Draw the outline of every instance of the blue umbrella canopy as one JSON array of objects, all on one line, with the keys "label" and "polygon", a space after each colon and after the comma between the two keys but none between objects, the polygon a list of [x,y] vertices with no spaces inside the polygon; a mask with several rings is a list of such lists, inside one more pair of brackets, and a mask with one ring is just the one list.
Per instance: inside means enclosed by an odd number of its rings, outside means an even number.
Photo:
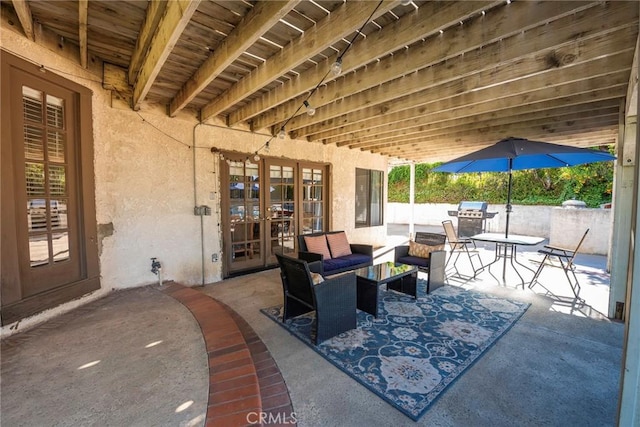
[{"label": "blue umbrella canopy", "polygon": [[581,148],[517,138],[508,137],[490,146],[445,163],[432,170],[440,172],[464,173],[469,172],[508,172],[512,170],[535,169],[572,166],[594,162],[614,160],[615,156],[605,152],[589,149]]},{"label": "blue umbrella canopy", "polygon": [[471,172],[509,172],[506,212],[506,222],[505,237],[508,237],[511,206],[512,170],[551,168],[572,166],[596,162],[614,160],[615,156],[605,152],[594,150],[536,141],[514,137],[508,137],[490,146],[445,163],[432,170],[438,172],[464,173]]}]

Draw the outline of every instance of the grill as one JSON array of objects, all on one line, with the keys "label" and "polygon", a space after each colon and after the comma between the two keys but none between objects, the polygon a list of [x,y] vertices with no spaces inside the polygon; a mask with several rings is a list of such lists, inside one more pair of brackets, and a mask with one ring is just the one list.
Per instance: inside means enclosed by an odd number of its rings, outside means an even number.
[{"label": "grill", "polygon": [[458,225],[457,229],[458,237],[469,237],[484,232],[486,228],[486,220],[494,217],[498,212],[487,212],[488,202],[470,201],[461,201],[456,211],[448,211],[449,216],[453,216],[458,218]]}]

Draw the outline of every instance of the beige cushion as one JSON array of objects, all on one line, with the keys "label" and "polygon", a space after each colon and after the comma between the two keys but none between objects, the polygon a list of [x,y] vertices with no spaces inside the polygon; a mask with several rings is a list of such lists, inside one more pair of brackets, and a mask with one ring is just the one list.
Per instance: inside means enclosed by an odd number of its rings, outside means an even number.
[{"label": "beige cushion", "polygon": [[311,273],[312,282],[315,286],[316,285],[325,281],[322,275],[318,273],[312,272]]},{"label": "beige cushion", "polygon": [[410,240],[409,244],[409,248],[408,255],[418,257],[425,258],[429,258],[431,252],[434,251],[443,250],[445,245],[430,245],[420,244]]},{"label": "beige cushion", "polygon": [[323,255],[324,259],[331,259],[331,255],[329,249],[327,245],[327,241],[324,234],[317,236],[304,236],[305,243],[307,247],[308,252],[318,253]]},{"label": "beige cushion", "polygon": [[327,234],[326,237],[331,254],[333,258],[339,257],[352,254],[350,246],[345,233],[342,232],[340,233]]}]

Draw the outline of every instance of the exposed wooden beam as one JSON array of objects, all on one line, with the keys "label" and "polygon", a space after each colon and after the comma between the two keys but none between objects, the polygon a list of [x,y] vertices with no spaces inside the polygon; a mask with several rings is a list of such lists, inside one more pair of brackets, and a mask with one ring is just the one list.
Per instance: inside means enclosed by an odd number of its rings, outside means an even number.
[{"label": "exposed wooden beam", "polygon": [[33,41],[35,40],[33,22],[32,14],[28,5],[27,0],[12,0],[13,6],[16,13],[21,24],[23,30],[26,36],[29,40]]},{"label": "exposed wooden beam", "polygon": [[[422,4],[418,10],[403,17],[353,44],[343,59],[342,74],[346,74],[375,60],[437,33],[441,30],[477,14],[498,4],[504,4],[503,0],[497,1],[487,1],[457,2],[443,8],[442,4],[435,2]],[[229,115],[228,125],[233,126],[279,105],[288,100],[311,90],[321,81],[328,82],[337,78],[331,73],[327,75],[327,71],[337,58],[337,52],[295,78],[285,82],[268,93],[254,100],[247,105]],[[291,114],[300,105],[294,105]]]},{"label": "exposed wooden beam", "polygon": [[378,2],[371,1],[351,2],[346,2],[298,38],[294,40],[221,95],[201,109],[201,121],[219,114],[240,100],[270,83],[283,74],[315,55],[326,49],[327,45],[337,41],[362,26],[364,20],[374,12],[373,19],[385,13],[397,4],[397,0],[382,0],[382,4],[378,8]]},{"label": "exposed wooden beam", "polygon": [[290,12],[301,0],[292,0],[288,1],[268,1],[258,2],[255,6],[224,40],[218,48],[207,59],[203,64],[183,86],[175,97],[170,101],[169,115],[173,116],[183,108],[203,90],[223,71],[258,39],[276,23]]},{"label": "exposed wooden beam", "polygon": [[[629,2],[618,2],[605,9],[597,9],[606,15],[611,21],[594,20],[592,15],[581,13],[555,21],[522,34],[485,47],[481,50],[475,50],[455,59],[423,69],[402,78],[344,98],[337,102],[341,93],[351,93],[355,91],[351,86],[342,88],[344,92],[339,91],[337,81],[317,91],[319,97],[331,102],[324,107],[318,108],[315,116],[299,115],[290,120],[287,125],[288,131],[320,123],[325,129],[329,120],[339,115],[353,112],[374,105],[386,103],[400,96],[409,95],[425,88],[448,81],[455,81],[468,86],[472,85],[472,76],[482,70],[488,71],[500,66],[511,66],[515,75],[527,74],[521,67],[523,62],[535,60],[550,69],[557,65],[547,58],[552,55],[562,61],[572,61],[575,57],[585,54],[581,49],[582,43],[589,41],[588,46],[594,49],[604,44],[612,45],[609,41],[612,33],[621,33],[618,43],[628,46],[628,38],[636,36],[638,16],[631,15],[635,10]],[[360,80],[371,78],[368,70]],[[611,22],[611,27],[602,24],[603,22]],[[576,34],[581,36],[576,41]],[[302,136],[298,131],[296,137]],[[501,81],[496,78],[495,83]]]},{"label": "exposed wooden beam", "polygon": [[[454,118],[492,113],[508,115],[512,109],[522,105],[524,101],[532,110],[538,108],[538,103],[543,102],[555,101],[557,106],[566,103],[569,107],[577,102],[585,102],[585,99],[602,100],[612,100],[621,99],[624,95],[626,87],[624,80],[627,73],[621,72],[616,75],[606,75],[598,78],[592,82],[587,81],[575,82],[560,86],[541,90],[528,94],[517,93],[513,95],[499,99],[471,104],[467,107],[462,104],[443,112],[435,111],[425,117],[425,123],[436,123],[450,120]],[[612,85],[595,91],[592,90],[592,85]],[[464,96],[452,102],[463,102],[468,98]],[[428,135],[424,135],[424,141],[429,139]]]},{"label": "exposed wooden beam", "polygon": [[87,68],[88,60],[88,46],[87,31],[88,9],[88,0],[79,0],[78,7],[79,33],[79,45],[80,63],[83,68]]},{"label": "exposed wooden beam", "polygon": [[138,74],[135,82],[133,91],[132,108],[135,110],[139,109],[140,103],[144,100],[171,51],[199,5],[201,0],[174,0],[169,2],[152,39],[150,48],[143,60],[142,66]]},{"label": "exposed wooden beam", "polygon": [[[450,160],[490,145],[496,142],[496,139],[490,139],[485,141],[480,141],[468,146],[462,146],[447,144],[448,148],[418,148],[414,151],[399,153],[389,152],[388,156],[393,158],[408,159],[416,163],[432,163]],[[617,140],[617,133],[607,130],[602,131],[583,133],[577,132],[571,135],[549,136],[544,139],[545,142],[554,143],[586,148],[603,145],[616,144]]]},{"label": "exposed wooden beam", "polygon": [[[494,143],[501,139],[512,135],[502,135],[498,134],[480,135],[476,133],[455,138],[450,138],[414,143],[405,147],[400,146],[387,149],[387,151],[379,154],[403,158],[431,157],[435,161],[445,161],[485,147]],[[577,129],[565,134],[550,134],[546,132],[532,131],[525,135],[515,135],[521,137],[548,142],[560,143],[564,141],[573,141],[570,145],[588,147],[610,144],[617,139],[617,129],[608,127],[603,129],[585,131]]]},{"label": "exposed wooden beam", "polygon": [[[381,84],[392,81],[396,84],[405,79],[420,80],[422,87],[433,81],[419,74],[429,68],[448,69],[449,79],[465,77],[463,70],[451,72],[452,62],[487,68],[522,57],[545,48],[551,49],[559,42],[573,41],[578,33],[586,37],[603,30],[601,23],[593,23],[591,9],[584,10],[586,4],[573,2],[551,3],[514,2],[513,4],[490,11],[484,17],[477,19],[466,25],[458,25],[435,37],[429,38],[394,55],[390,56],[320,88],[312,98],[317,111],[314,117],[299,115],[288,122],[287,129],[292,130],[325,120],[335,113],[335,107],[340,99],[340,110],[349,111],[352,107],[351,100],[360,107],[374,103],[366,89],[379,88]],[[280,123],[294,113],[293,107],[299,105],[302,100],[296,99],[253,119],[253,129],[259,129]],[[620,20],[629,21],[628,10],[612,17],[612,27]],[[478,70],[460,66],[470,73]],[[562,18],[549,22],[557,17],[559,12]],[[405,91],[416,90],[408,86]],[[578,8],[578,13],[568,16]],[[558,27],[560,34],[553,32]],[[574,27],[577,32],[570,32]],[[352,95],[345,99],[345,94]],[[493,31],[486,30],[494,27]]]},{"label": "exposed wooden beam", "polygon": [[146,15],[137,39],[135,48],[131,57],[128,72],[128,78],[129,84],[133,85],[140,69],[142,61],[148,50],[153,37],[166,8],[167,0],[150,0],[147,6]]},{"label": "exposed wooden beam", "polygon": [[[608,44],[592,50],[583,50],[570,66],[558,68],[547,68],[545,64],[534,57],[520,62],[518,67],[503,66],[480,73],[465,82],[456,80],[397,99],[385,103],[382,108],[374,106],[338,117],[331,123],[323,122],[327,129],[317,133],[309,135],[312,140],[325,139],[356,132],[371,132],[375,128],[391,125],[398,122],[420,117],[427,121],[426,115],[434,113],[446,118],[452,113],[446,114],[459,106],[455,102],[463,102],[461,111],[456,110],[456,114],[471,114],[474,110],[471,106],[484,102],[488,99],[494,101],[510,96],[513,101],[507,108],[517,107],[522,104],[523,95],[530,102],[533,93],[538,89],[543,90],[542,94],[547,94],[545,100],[561,97],[560,92],[549,91],[550,88],[581,80],[586,81],[598,75],[597,70],[620,70],[625,72],[630,60],[630,51],[615,54],[609,57],[605,56],[612,46]],[[502,76],[497,81],[508,81],[502,84],[492,84],[494,76]],[[537,72],[529,73],[525,70],[534,70],[537,66]],[[590,86],[589,90],[597,90],[597,86]],[[519,100],[513,95],[520,95]],[[532,65],[526,66],[527,61]]]},{"label": "exposed wooden beam", "polygon": [[[577,105],[565,105],[559,106],[554,103],[552,108],[546,109],[538,104],[534,106],[526,105],[512,108],[508,114],[501,115],[498,111],[473,116],[456,118],[438,123],[416,121],[413,127],[396,130],[382,131],[387,128],[381,128],[379,133],[359,137],[347,138],[340,142],[334,142],[338,147],[361,148],[367,148],[401,139],[407,140],[412,139],[426,139],[455,132],[461,129],[481,129],[493,126],[501,126],[510,124],[536,121],[540,124],[551,123],[560,120],[567,121],[587,117],[597,117],[603,114],[618,114],[620,102],[616,99]],[[324,144],[331,144],[332,142],[324,140]]]},{"label": "exposed wooden beam", "polygon": [[401,151],[408,145],[412,143],[428,143],[432,141],[443,140],[455,141],[470,136],[482,137],[484,135],[490,135],[498,139],[514,135],[528,137],[535,135],[557,135],[574,133],[580,131],[611,129],[617,128],[618,111],[610,111],[600,116],[592,116],[588,114],[567,116],[565,120],[558,120],[553,122],[534,120],[526,120],[505,125],[480,127],[463,127],[457,130],[439,135],[401,139],[395,141],[371,145],[361,149],[377,153],[385,152],[391,149]]}]

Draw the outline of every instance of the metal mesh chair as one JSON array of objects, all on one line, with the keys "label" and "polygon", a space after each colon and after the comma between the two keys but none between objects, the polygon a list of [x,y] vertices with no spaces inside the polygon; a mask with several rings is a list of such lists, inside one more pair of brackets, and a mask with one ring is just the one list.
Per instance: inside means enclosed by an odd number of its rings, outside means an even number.
[{"label": "metal mesh chair", "polygon": [[544,249],[539,250],[538,253],[544,254],[544,257],[533,277],[528,287],[531,288],[536,284],[541,273],[545,266],[558,267],[562,269],[576,298],[581,299],[578,295],[580,290],[580,285],[577,277],[575,273],[575,267],[574,260],[590,229],[587,229],[574,249],[570,249],[548,245],[544,245]]},{"label": "metal mesh chair", "polygon": [[[465,254],[468,258],[473,272],[473,278],[475,278],[478,272],[485,268],[484,267],[479,252],[476,248],[475,243],[472,239],[458,237],[455,231],[453,224],[451,220],[446,220],[442,222],[450,248],[450,254],[447,260],[446,266],[448,266],[454,254],[457,255],[452,263],[458,277],[468,277],[461,274],[456,265],[461,254]],[[477,258],[478,268],[474,263],[474,258]]]},{"label": "metal mesh chair", "polygon": [[315,341],[316,345],[323,341],[348,330],[355,329],[357,325],[356,316],[357,293],[355,272],[351,272],[329,278],[323,278],[322,282],[314,284],[308,262],[280,254],[276,254],[279,263],[284,295],[284,302],[283,323],[289,319],[316,310],[316,334]]}]

